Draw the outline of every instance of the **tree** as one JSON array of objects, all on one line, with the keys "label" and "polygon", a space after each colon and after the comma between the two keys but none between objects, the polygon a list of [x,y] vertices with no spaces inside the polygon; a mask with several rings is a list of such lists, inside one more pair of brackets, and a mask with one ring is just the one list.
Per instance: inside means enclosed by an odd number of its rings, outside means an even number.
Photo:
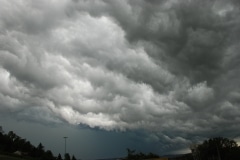
[{"label": "tree", "polygon": [[[31,144],[30,142],[25,139],[22,138],[16,134],[12,131],[9,131],[6,135],[5,133],[0,131],[0,152],[3,153],[10,154],[16,151],[21,151],[23,154],[23,156],[28,156],[37,158],[39,160],[54,160],[56,159],[53,155],[51,151],[49,150],[45,152],[44,147],[41,143],[36,147]],[[61,156],[60,156],[58,160],[62,160]]]},{"label": "tree", "polygon": [[24,143],[22,147],[22,151],[25,152],[32,152],[32,151],[34,147],[34,146],[28,141]]},{"label": "tree", "polygon": [[38,144],[37,148],[39,151],[44,151],[44,147],[40,142],[39,145]]},{"label": "tree", "polygon": [[65,155],[65,159],[63,160],[71,160],[70,156],[67,152]]},{"label": "tree", "polygon": [[42,158],[44,160],[54,160],[55,159],[51,151],[49,150],[47,150]]},{"label": "tree", "polygon": [[130,150],[132,149],[127,148],[127,159],[134,159],[135,150]]},{"label": "tree", "polygon": [[61,154],[59,152],[57,159],[58,160],[62,160]]},{"label": "tree", "polygon": [[3,134],[4,132],[2,128],[2,126],[0,126],[0,133]]},{"label": "tree", "polygon": [[196,148],[191,150],[194,156],[197,152],[197,156],[196,156],[198,159],[211,160],[217,160],[219,159],[224,160],[228,160],[229,158],[230,153],[234,151],[232,150],[238,150],[238,148],[239,148],[237,144],[234,140],[230,140],[226,138],[218,137],[214,138],[212,138],[208,140],[206,140],[201,144],[195,147]]},{"label": "tree", "polygon": [[39,157],[43,156],[44,152],[44,147],[40,142],[36,149],[36,156]]},{"label": "tree", "polygon": [[132,149],[127,148],[127,155],[126,159],[129,160],[137,160],[148,159],[159,158],[159,156],[150,152],[151,153],[145,154],[141,152],[137,153],[136,152],[135,150],[130,150]]},{"label": "tree", "polygon": [[76,160],[75,156],[73,154],[72,159],[72,160]]}]

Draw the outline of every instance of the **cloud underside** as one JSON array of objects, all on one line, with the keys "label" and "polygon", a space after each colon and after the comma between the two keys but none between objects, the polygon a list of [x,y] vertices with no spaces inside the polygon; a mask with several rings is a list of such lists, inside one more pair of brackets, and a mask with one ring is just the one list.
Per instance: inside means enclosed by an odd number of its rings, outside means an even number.
[{"label": "cloud underside", "polygon": [[200,137],[208,137],[216,134],[235,138],[239,132],[240,112],[239,106],[240,100],[239,78],[240,72],[239,36],[240,30],[239,5],[238,1],[202,1],[190,0],[146,1],[142,0],[116,1],[49,1],[20,1],[10,2],[2,0],[0,6],[0,111],[22,120],[30,120],[42,123],[63,123],[80,124],[107,130],[118,130],[122,131],[142,129],[152,133],[147,139],[151,141],[157,141],[161,138],[172,143],[187,143]]}]

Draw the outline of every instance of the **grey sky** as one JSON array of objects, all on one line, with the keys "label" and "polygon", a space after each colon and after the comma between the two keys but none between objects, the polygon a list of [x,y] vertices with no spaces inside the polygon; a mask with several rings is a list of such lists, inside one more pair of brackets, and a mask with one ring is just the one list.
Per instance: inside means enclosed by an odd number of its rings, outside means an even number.
[{"label": "grey sky", "polygon": [[[0,112],[3,129],[10,121],[17,126],[19,121],[25,126],[30,125],[37,130],[41,126],[50,131],[56,125],[59,131],[49,132],[53,135],[63,136],[60,127],[80,134],[75,139],[81,139],[85,131],[92,132],[84,139],[103,139],[107,141],[109,136],[123,137],[122,141],[113,141],[117,150],[112,149],[111,156],[122,155],[123,151],[118,151],[135,138],[139,137],[134,141],[141,146],[148,146],[160,154],[185,149],[192,143],[196,143],[208,137],[221,136],[238,139],[240,116],[239,104],[240,100],[239,73],[239,60],[240,6],[238,0],[214,0],[210,1],[190,0],[163,0],[159,1],[135,0],[66,0],[58,1],[54,0],[14,1],[0,0]],[[96,150],[95,154],[107,153],[110,146],[106,147],[105,151]],[[91,157],[95,153],[81,155],[76,156]],[[33,132],[25,130],[24,135],[28,136]],[[77,126],[89,126],[84,129]],[[148,147],[139,147],[142,151]]]}]

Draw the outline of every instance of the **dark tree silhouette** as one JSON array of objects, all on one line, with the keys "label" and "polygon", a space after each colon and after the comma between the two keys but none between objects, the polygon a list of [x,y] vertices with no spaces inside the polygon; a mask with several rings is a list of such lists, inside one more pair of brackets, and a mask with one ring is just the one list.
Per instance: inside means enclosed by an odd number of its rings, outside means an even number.
[{"label": "dark tree silhouette", "polygon": [[[219,137],[215,137],[217,138],[212,138],[208,140],[206,140],[201,144],[195,147],[197,148],[191,150],[196,159],[213,160],[219,160],[217,159],[225,160],[229,160],[229,156],[233,157],[230,159],[233,160],[235,156],[238,159],[240,159],[240,152],[239,148],[237,144],[234,140],[232,140],[225,138]],[[237,155],[237,152],[239,152],[239,155]]]},{"label": "dark tree silhouette", "polygon": [[45,160],[55,160],[55,158],[50,150],[47,150],[43,156],[42,159]]},{"label": "dark tree silhouette", "polygon": [[63,160],[71,160],[70,156],[67,152],[65,155],[65,159]]},{"label": "dark tree silhouette", "polygon": [[62,160],[62,157],[60,153],[59,152],[57,159],[58,160]]},{"label": "dark tree silhouette", "polygon": [[72,159],[72,160],[76,160],[75,156],[73,154]]},{"label": "dark tree silhouette", "polygon": [[126,159],[129,160],[139,160],[146,159],[159,158],[159,156],[155,154],[151,153],[145,154],[141,152],[140,153],[136,153],[136,151],[134,150],[130,150],[132,149],[127,148],[127,155]]},{"label": "dark tree silhouette", "polygon": [[133,159],[135,155],[135,150],[130,150],[132,149],[127,148],[127,159]]},{"label": "dark tree silhouette", "polygon": [[36,149],[36,156],[39,157],[43,156],[44,152],[44,147],[40,142]]},{"label": "dark tree silhouette", "polygon": [[0,133],[3,133],[3,130],[1,125],[0,128]]},{"label": "dark tree silhouette", "polygon": [[[51,160],[56,159],[53,155],[51,151],[49,150],[45,152],[44,147],[41,142],[37,147],[36,147],[31,144],[30,142],[25,139],[22,138],[16,134],[12,131],[10,131],[6,134],[3,133],[5,132],[0,132],[0,150],[1,154],[6,154],[10,155],[17,151],[21,152],[21,156],[35,157],[38,160]],[[62,160],[61,156],[59,160]]]}]

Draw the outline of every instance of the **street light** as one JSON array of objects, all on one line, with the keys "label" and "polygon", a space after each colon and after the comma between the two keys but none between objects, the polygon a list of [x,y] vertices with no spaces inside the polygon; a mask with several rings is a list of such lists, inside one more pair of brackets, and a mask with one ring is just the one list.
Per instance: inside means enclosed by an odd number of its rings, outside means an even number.
[{"label": "street light", "polygon": [[63,155],[66,155],[66,139],[69,137],[63,137],[65,140],[65,154]]}]

